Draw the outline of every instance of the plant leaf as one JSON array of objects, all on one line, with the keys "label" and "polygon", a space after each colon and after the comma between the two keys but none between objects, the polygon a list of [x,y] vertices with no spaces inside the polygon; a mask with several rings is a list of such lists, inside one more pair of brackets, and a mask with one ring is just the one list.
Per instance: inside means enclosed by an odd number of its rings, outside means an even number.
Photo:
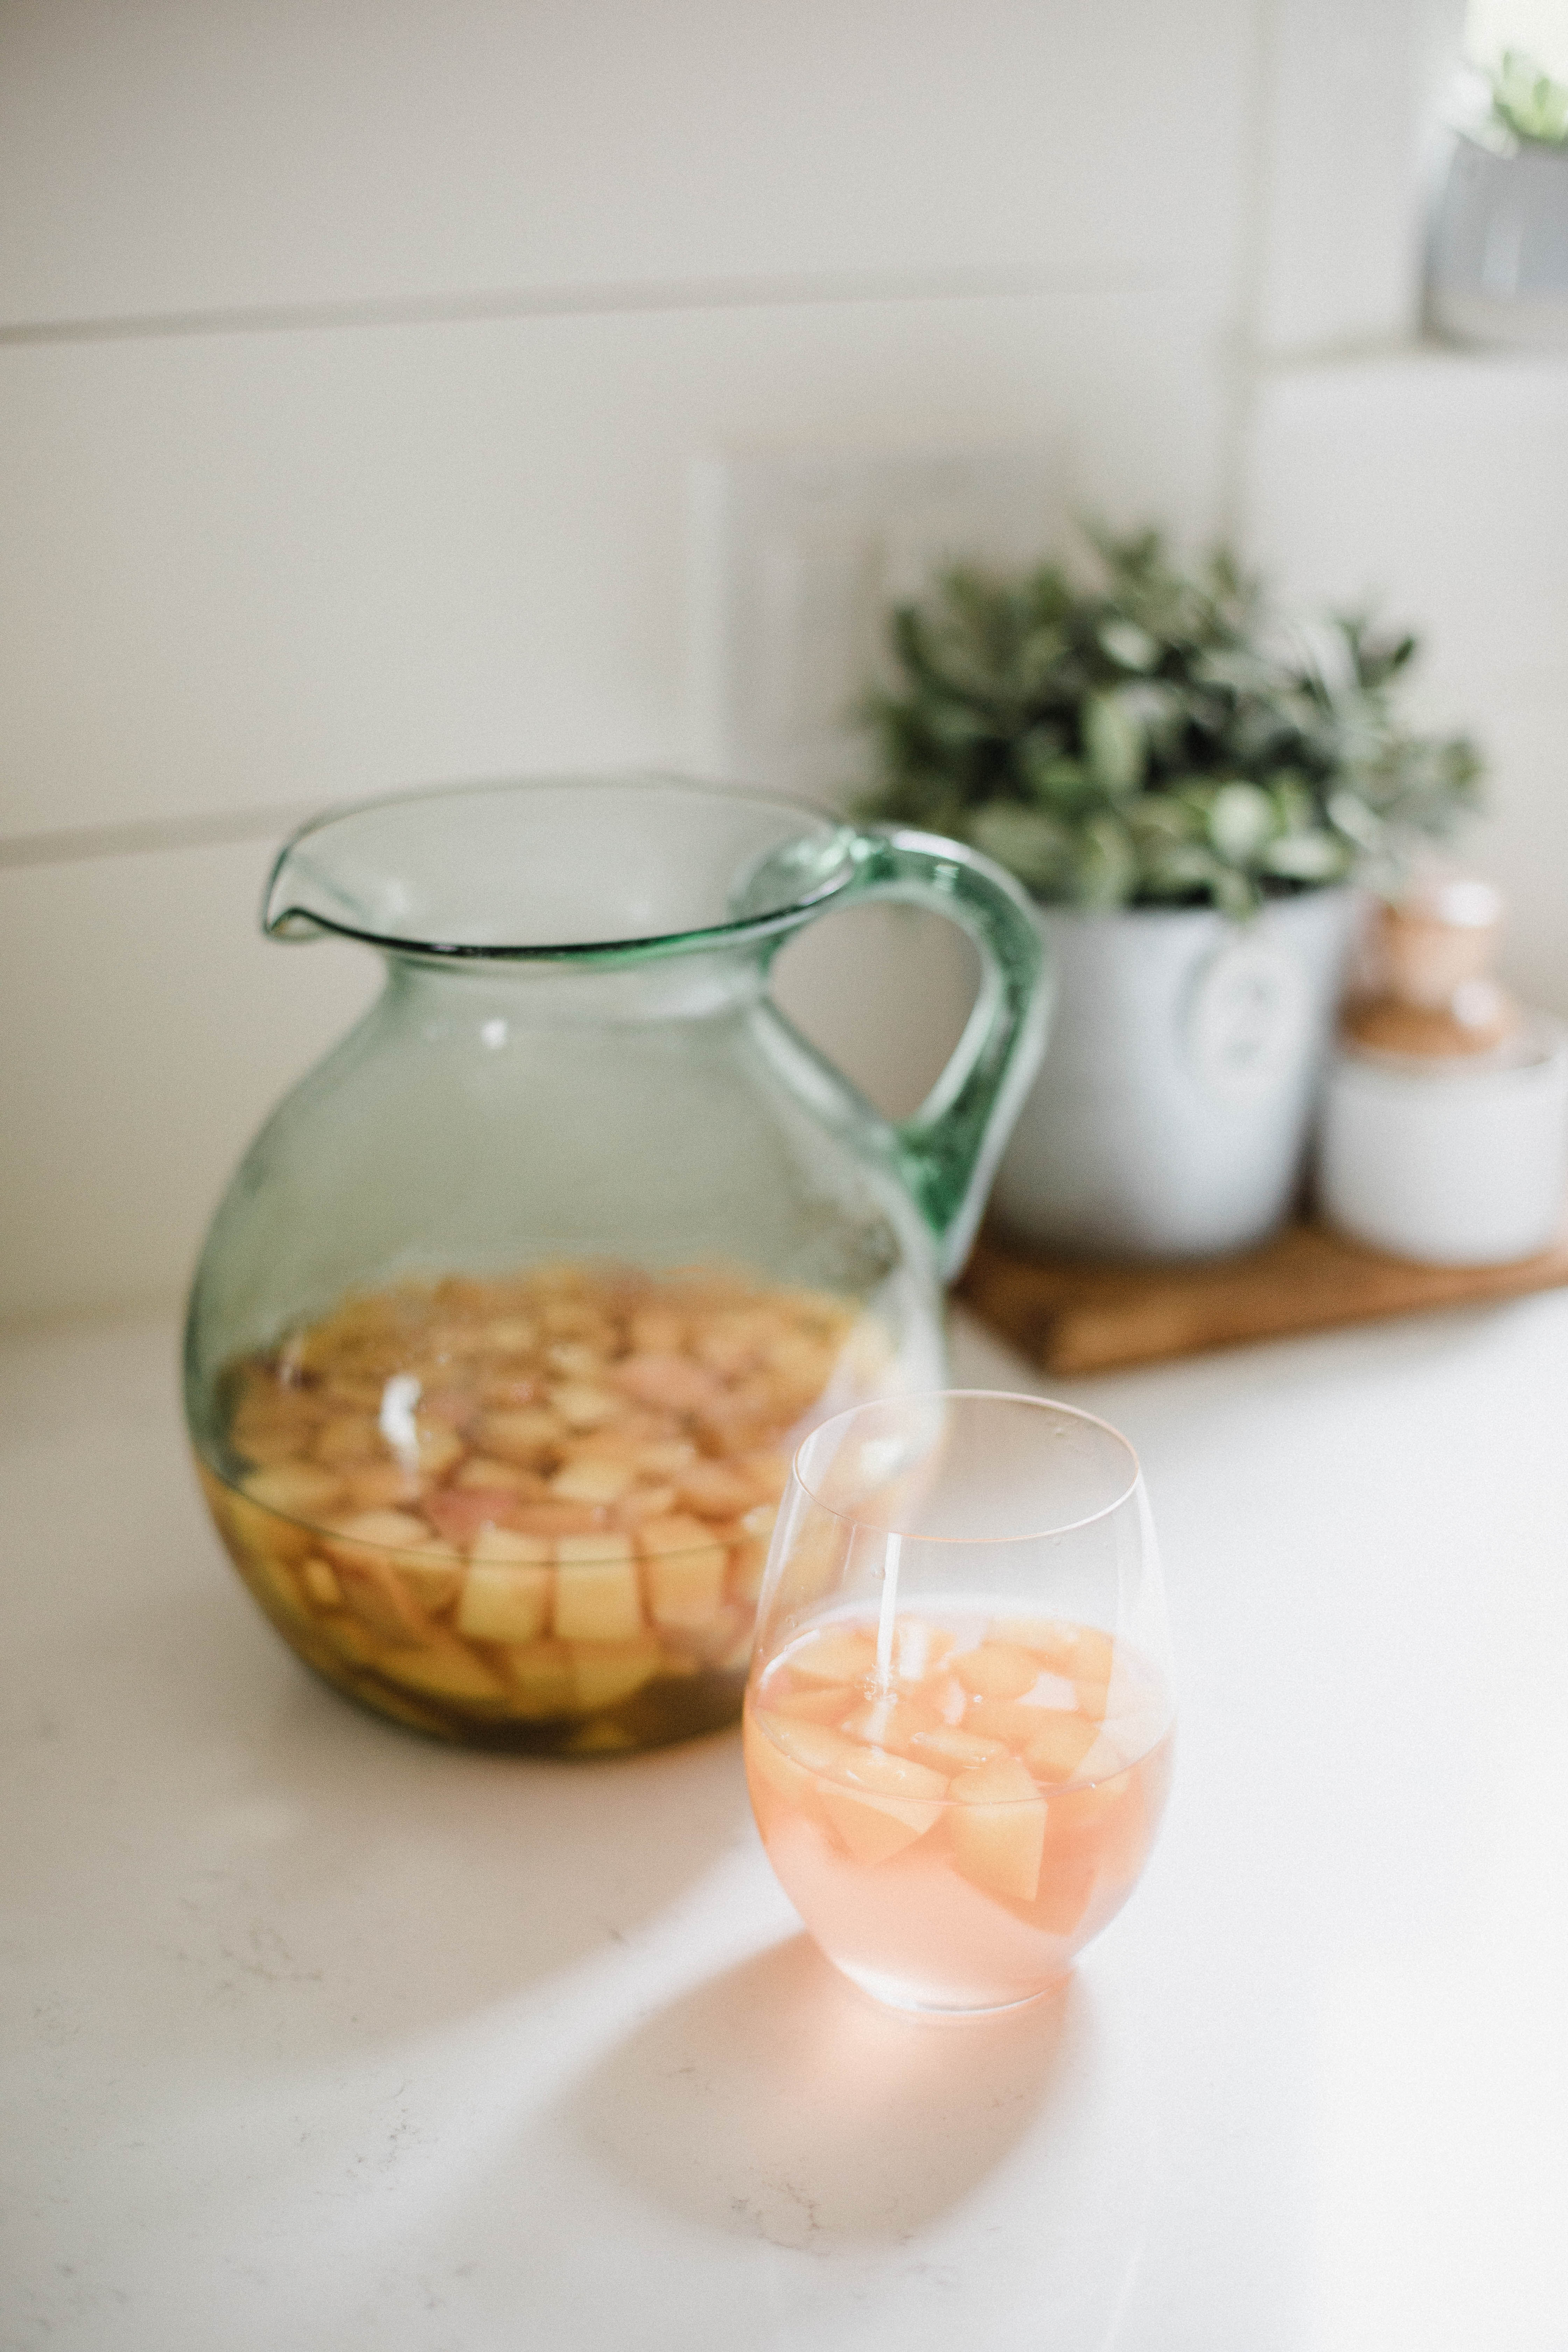
[{"label": "plant leaf", "polygon": [[1215,793],[1209,806],[1207,831],[1216,855],[1228,865],[1246,866],[1255,863],[1276,829],[1276,812],[1268,794],[1251,782],[1233,782],[1221,784]]},{"label": "plant leaf", "polygon": [[1089,696],[1082,707],[1081,723],[1085,757],[1093,779],[1108,794],[1120,795],[1134,791],[1142,779],[1148,749],[1142,723],[1125,698],[1113,692]]},{"label": "plant leaf", "polygon": [[995,802],[979,811],[970,823],[969,835],[974,845],[1005,867],[1031,890],[1048,890],[1062,878],[1069,865],[1071,838],[1068,831],[1041,811],[1005,802]]}]

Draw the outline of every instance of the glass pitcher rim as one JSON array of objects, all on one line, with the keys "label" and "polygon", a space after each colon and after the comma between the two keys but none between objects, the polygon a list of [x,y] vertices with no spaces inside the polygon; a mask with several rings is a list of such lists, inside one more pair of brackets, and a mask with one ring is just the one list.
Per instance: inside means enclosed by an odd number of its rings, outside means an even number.
[{"label": "glass pitcher rim", "polygon": [[[287,836],[272,862],[262,900],[262,928],[268,936],[286,940],[329,934],[399,957],[451,963],[611,963],[745,945],[801,925],[849,886],[857,875],[856,844],[865,838],[861,828],[842,814],[784,793],[691,777],[674,771],[632,770],[511,776],[419,786],[330,805],[303,821]],[[412,804],[562,791],[662,791],[736,807],[784,813],[802,820],[799,839],[818,835],[841,852],[821,882],[778,905],[717,922],[616,938],[566,941],[485,943],[416,937],[410,930],[381,931],[306,906],[275,905],[279,881],[300,845],[339,825]]]}]

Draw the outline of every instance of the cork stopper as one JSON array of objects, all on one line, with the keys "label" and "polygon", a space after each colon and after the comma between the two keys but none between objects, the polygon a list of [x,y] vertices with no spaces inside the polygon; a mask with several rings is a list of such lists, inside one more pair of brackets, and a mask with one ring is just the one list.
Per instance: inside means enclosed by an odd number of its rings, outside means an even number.
[{"label": "cork stopper", "polygon": [[1508,1042],[1521,1027],[1521,1010],[1489,971],[1503,910],[1501,894],[1490,884],[1475,877],[1436,879],[1417,888],[1399,905],[1379,908],[1368,950],[1377,980],[1374,992],[1351,1003],[1342,1025],[1347,1042],[1381,1053],[1448,1059],[1492,1052]]}]

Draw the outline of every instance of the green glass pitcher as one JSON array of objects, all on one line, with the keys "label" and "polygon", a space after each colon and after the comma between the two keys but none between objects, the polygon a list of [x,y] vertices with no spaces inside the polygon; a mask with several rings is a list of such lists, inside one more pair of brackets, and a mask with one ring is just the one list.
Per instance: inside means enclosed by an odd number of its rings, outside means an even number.
[{"label": "green glass pitcher", "polygon": [[[334,1685],[383,1713],[448,1739],[535,1752],[595,1754],[657,1745],[728,1722],[739,1712],[773,1511],[798,1437],[825,1415],[873,1395],[942,1384],[941,1281],[963,1261],[994,1165],[1039,1056],[1045,1017],[1039,935],[1023,895],[996,867],[958,845],[908,831],[866,831],[784,801],[658,779],[489,785],[401,797],[319,817],[287,844],[270,877],[264,927],[276,939],[351,938],[384,957],[387,984],[369,1013],[277,1108],[245,1157],[212,1223],[189,1302],[184,1389],[198,1470],[219,1530],[250,1591],[288,1642]],[[890,1124],[779,1013],[765,985],[778,947],[818,915],[870,898],[904,900],[950,915],[976,940],[984,975],[976,1006],[947,1069],[915,1118]]]}]

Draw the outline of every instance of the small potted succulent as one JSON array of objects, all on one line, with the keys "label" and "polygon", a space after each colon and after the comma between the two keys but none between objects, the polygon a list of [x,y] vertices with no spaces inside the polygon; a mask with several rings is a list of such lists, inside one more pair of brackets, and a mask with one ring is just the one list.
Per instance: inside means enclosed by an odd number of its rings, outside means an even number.
[{"label": "small potted succulent", "polygon": [[1433,222],[1429,264],[1429,306],[1434,325],[1460,341],[1534,349],[1568,348],[1568,87],[1523,52],[1509,49],[1483,78],[1486,103],[1457,133]]},{"label": "small potted succulent", "polygon": [[1250,1245],[1285,1218],[1296,1192],[1318,1071],[1338,996],[1358,880],[1394,878],[1415,840],[1442,835],[1474,802],[1479,763],[1468,742],[1411,734],[1395,718],[1395,692],[1416,647],[1355,617],[1289,630],[1227,553],[1189,573],[1151,533],[1095,540],[1098,576],[1085,583],[1054,562],[1022,578],[952,571],[926,602],[899,607],[890,625],[896,677],[867,704],[878,774],[862,811],[965,839],[1014,872],[1037,901],[1054,957],[1058,1005],[1047,1059],[1003,1164],[993,1203],[1003,1230],[1046,1248],[1126,1256],[1201,1256]]}]

